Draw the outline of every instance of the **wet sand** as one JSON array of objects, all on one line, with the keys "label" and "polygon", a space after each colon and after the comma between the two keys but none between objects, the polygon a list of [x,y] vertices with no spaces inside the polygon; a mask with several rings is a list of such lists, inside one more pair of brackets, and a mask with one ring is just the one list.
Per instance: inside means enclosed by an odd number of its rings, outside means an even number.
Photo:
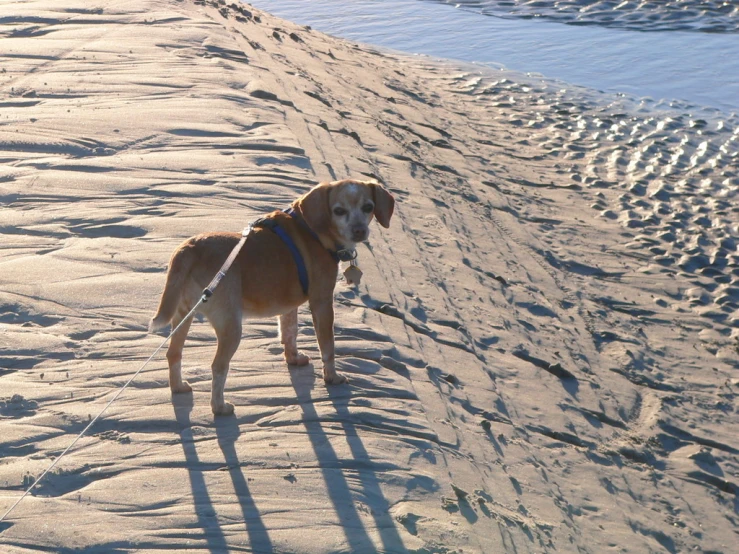
[{"label": "wet sand", "polygon": [[301,310],[299,346],[315,360],[309,369],[287,370],[274,320],[248,321],[225,389],[237,415],[214,420],[209,407],[210,369],[216,341],[207,322],[194,323],[184,354],[184,373],[195,389],[192,395],[171,397],[161,355],[0,527],[2,551],[148,552],[197,550],[247,552],[636,552],[731,551],[737,525],[739,314],[738,122],[588,95],[505,74],[390,53],[323,35],[245,6],[206,1],[101,2],[98,8],[40,0],[0,7],[4,47],[0,105],[0,449],[0,513],[4,511],[73,439],[162,341],[145,330],[158,300],[171,250],[189,235],[210,230],[239,230],[261,214],[283,207],[319,180],[374,176],[391,189],[399,203],[390,230],[375,226],[358,259],[366,277],[358,288],[336,284],[337,367],[351,378],[349,385],[327,389],[320,379],[317,347],[307,307]]}]

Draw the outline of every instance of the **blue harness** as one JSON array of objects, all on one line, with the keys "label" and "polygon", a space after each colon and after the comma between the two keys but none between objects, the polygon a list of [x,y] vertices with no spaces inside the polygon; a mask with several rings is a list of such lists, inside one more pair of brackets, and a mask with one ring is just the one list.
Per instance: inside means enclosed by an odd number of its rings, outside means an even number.
[{"label": "blue harness", "polygon": [[[252,227],[259,227],[268,229],[275,233],[285,244],[290,251],[296,264],[299,280],[304,293],[308,294],[309,281],[307,269],[303,258],[295,243],[287,232],[278,223],[274,218],[266,217],[259,219],[252,224]],[[350,261],[356,258],[356,251],[342,248],[335,250],[327,250],[337,264],[340,261]],[[303,228],[307,230],[312,237],[320,243],[319,237],[307,224],[300,215],[295,212],[292,208],[288,208],[282,211],[287,215],[295,219]]]}]

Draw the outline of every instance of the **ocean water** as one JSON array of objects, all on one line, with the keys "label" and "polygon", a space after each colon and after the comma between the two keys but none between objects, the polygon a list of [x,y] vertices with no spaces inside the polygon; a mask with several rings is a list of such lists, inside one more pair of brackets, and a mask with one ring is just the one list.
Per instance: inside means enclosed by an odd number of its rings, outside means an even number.
[{"label": "ocean water", "polygon": [[675,103],[685,109],[705,108],[727,114],[739,112],[739,13],[736,3],[705,0],[665,0],[661,2],[645,2],[605,0],[563,0],[557,3],[526,0],[307,0],[249,0],[250,4],[284,18],[329,34],[396,50],[464,61],[539,76],[596,90],[640,99],[647,98],[664,105]]},{"label": "ocean water", "polygon": [[542,18],[573,25],[591,25],[640,31],[675,31],[679,30],[718,33],[736,33],[739,29],[739,3],[735,1],[721,0],[515,0],[426,0],[444,3],[498,17]]}]

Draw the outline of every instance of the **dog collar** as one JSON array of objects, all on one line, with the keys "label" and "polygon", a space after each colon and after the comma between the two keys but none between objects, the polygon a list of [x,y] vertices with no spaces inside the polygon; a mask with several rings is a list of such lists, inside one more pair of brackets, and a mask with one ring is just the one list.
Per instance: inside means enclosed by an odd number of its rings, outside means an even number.
[{"label": "dog collar", "polygon": [[350,262],[357,258],[357,251],[354,249],[338,249],[340,250],[333,251],[329,250],[329,252],[336,261]]}]

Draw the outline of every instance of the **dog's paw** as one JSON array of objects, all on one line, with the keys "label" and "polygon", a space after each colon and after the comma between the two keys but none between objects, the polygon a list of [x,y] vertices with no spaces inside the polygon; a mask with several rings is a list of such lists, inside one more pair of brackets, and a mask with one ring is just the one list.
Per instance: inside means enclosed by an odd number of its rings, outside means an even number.
[{"label": "dog's paw", "polygon": [[302,366],[307,365],[310,361],[310,357],[302,352],[298,352],[295,356],[286,356],[286,361],[289,365]]},{"label": "dog's paw", "polygon": [[214,407],[212,408],[214,416],[229,416],[233,415],[235,410],[233,404],[228,402],[224,402],[222,406],[218,408]]},{"label": "dog's paw", "polygon": [[324,382],[328,385],[338,385],[348,383],[348,379],[345,375],[338,373],[334,373],[330,375],[324,374]]},{"label": "dog's paw", "polygon": [[192,388],[187,381],[184,381],[179,384],[170,386],[172,394],[179,394],[188,393],[192,392]]}]

